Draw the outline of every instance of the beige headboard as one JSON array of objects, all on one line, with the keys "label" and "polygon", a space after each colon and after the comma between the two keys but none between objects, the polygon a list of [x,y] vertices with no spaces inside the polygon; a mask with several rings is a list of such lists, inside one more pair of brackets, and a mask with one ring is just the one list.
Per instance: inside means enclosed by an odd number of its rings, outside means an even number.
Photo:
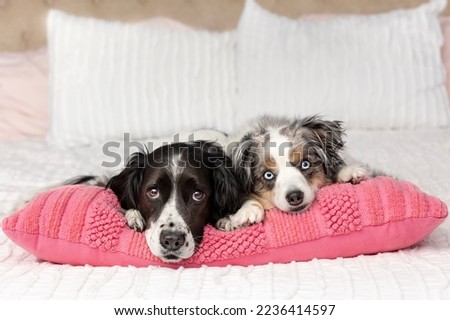
[{"label": "beige headboard", "polygon": [[[57,8],[70,13],[107,19],[127,21],[134,21],[156,16],[166,16],[180,21],[191,26],[213,30],[222,30],[235,28],[245,0],[0,0],[0,51],[18,51],[42,47],[46,43],[45,28],[45,19],[47,11],[51,8]],[[382,12],[397,8],[404,8],[413,7],[427,0],[258,0],[263,6],[273,11],[289,17],[297,17],[303,14],[320,13],[371,13]],[[450,12],[447,6],[446,13]]]}]

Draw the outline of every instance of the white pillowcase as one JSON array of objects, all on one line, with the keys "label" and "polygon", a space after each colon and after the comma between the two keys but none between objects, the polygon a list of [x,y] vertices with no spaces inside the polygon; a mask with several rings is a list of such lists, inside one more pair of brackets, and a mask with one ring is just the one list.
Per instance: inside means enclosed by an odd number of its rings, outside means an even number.
[{"label": "white pillowcase", "polygon": [[437,15],[445,6],[446,0],[435,0],[414,9],[392,11],[384,14],[339,16],[314,22],[309,19],[293,20],[273,14],[261,7],[253,0],[247,0],[238,28],[237,64],[238,104],[241,108],[240,118],[247,119],[261,113],[290,116],[302,116],[319,113],[329,118],[345,120],[350,128],[374,129],[379,128],[407,128],[447,126],[450,122],[449,104],[445,87],[445,73],[440,54],[440,49],[443,41]]},{"label": "white pillowcase", "polygon": [[214,128],[225,131],[231,131],[233,122],[232,103],[236,93],[235,70],[235,32],[216,33],[196,30],[173,30],[142,25],[106,21],[74,16],[53,9],[48,16],[48,43],[50,59],[50,94],[51,116],[49,142],[62,147],[68,147],[113,139],[121,139],[126,132],[130,133],[132,138],[139,138],[168,135],[203,128]]}]

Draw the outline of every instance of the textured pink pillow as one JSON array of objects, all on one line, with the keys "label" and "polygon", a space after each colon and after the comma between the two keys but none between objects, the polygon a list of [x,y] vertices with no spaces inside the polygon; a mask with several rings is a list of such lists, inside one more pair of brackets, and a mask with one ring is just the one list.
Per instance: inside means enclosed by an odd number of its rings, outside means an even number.
[{"label": "textured pink pillow", "polygon": [[0,53],[0,138],[11,138],[23,136],[31,136],[42,137],[46,134],[48,126],[47,101],[48,101],[48,60],[47,51],[44,47],[39,50],[15,53]]},{"label": "textured pink pillow", "polygon": [[222,232],[208,225],[205,230],[204,239],[193,257],[178,264],[166,264],[150,253],[143,234],[135,232],[126,226],[123,215],[118,212],[119,206],[116,196],[110,191],[99,187],[85,186],[64,186],[39,195],[35,200],[22,210],[3,220],[3,230],[10,239],[39,258],[53,262],[77,265],[89,264],[95,266],[132,265],[141,267],[151,265],[175,267],[182,266],[186,267],[238,265],[257,265],[271,262],[286,263],[293,261],[305,261],[315,258],[353,257],[357,255],[396,250],[410,246],[425,238],[447,215],[447,206],[436,198],[422,192],[412,184],[384,177],[377,177],[357,185],[343,184],[329,186],[321,189],[315,202],[309,210],[302,214],[288,214],[275,209],[268,210],[265,222],[231,232]]}]

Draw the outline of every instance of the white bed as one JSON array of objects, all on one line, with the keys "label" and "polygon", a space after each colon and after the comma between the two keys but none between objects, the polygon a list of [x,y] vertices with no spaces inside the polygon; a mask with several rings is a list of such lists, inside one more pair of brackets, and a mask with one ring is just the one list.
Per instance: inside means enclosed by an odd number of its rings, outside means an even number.
[{"label": "white bed", "polygon": [[[58,265],[39,260],[13,243],[0,230],[0,298],[109,299],[274,299],[450,299],[450,223],[447,219],[424,241],[413,247],[401,251],[351,258],[328,260],[315,260],[307,262],[244,267],[229,266],[224,268],[203,267],[198,269],[181,269],[173,270],[155,267],[142,268],[128,267],[102,267]],[[429,129],[412,131],[348,131],[348,149],[352,155],[376,167],[416,184],[423,190],[438,197],[450,205],[450,129]],[[73,175],[94,172],[100,169],[103,158],[101,145],[62,151],[37,140],[24,139],[16,141],[0,141],[1,158],[0,183],[0,219],[4,218],[22,193],[63,180]]]}]

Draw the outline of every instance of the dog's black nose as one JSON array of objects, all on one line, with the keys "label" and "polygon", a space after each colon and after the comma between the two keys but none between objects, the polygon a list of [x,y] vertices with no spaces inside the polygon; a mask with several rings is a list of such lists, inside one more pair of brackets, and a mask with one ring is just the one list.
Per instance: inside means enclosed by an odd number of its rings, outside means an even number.
[{"label": "dog's black nose", "polygon": [[301,204],[303,200],[304,195],[302,191],[298,190],[294,190],[294,191],[289,192],[286,197],[287,202],[292,206],[297,206]]},{"label": "dog's black nose", "polygon": [[181,246],[183,246],[185,242],[186,236],[183,232],[178,231],[162,230],[160,234],[160,242],[163,248],[172,251],[178,250]]}]

